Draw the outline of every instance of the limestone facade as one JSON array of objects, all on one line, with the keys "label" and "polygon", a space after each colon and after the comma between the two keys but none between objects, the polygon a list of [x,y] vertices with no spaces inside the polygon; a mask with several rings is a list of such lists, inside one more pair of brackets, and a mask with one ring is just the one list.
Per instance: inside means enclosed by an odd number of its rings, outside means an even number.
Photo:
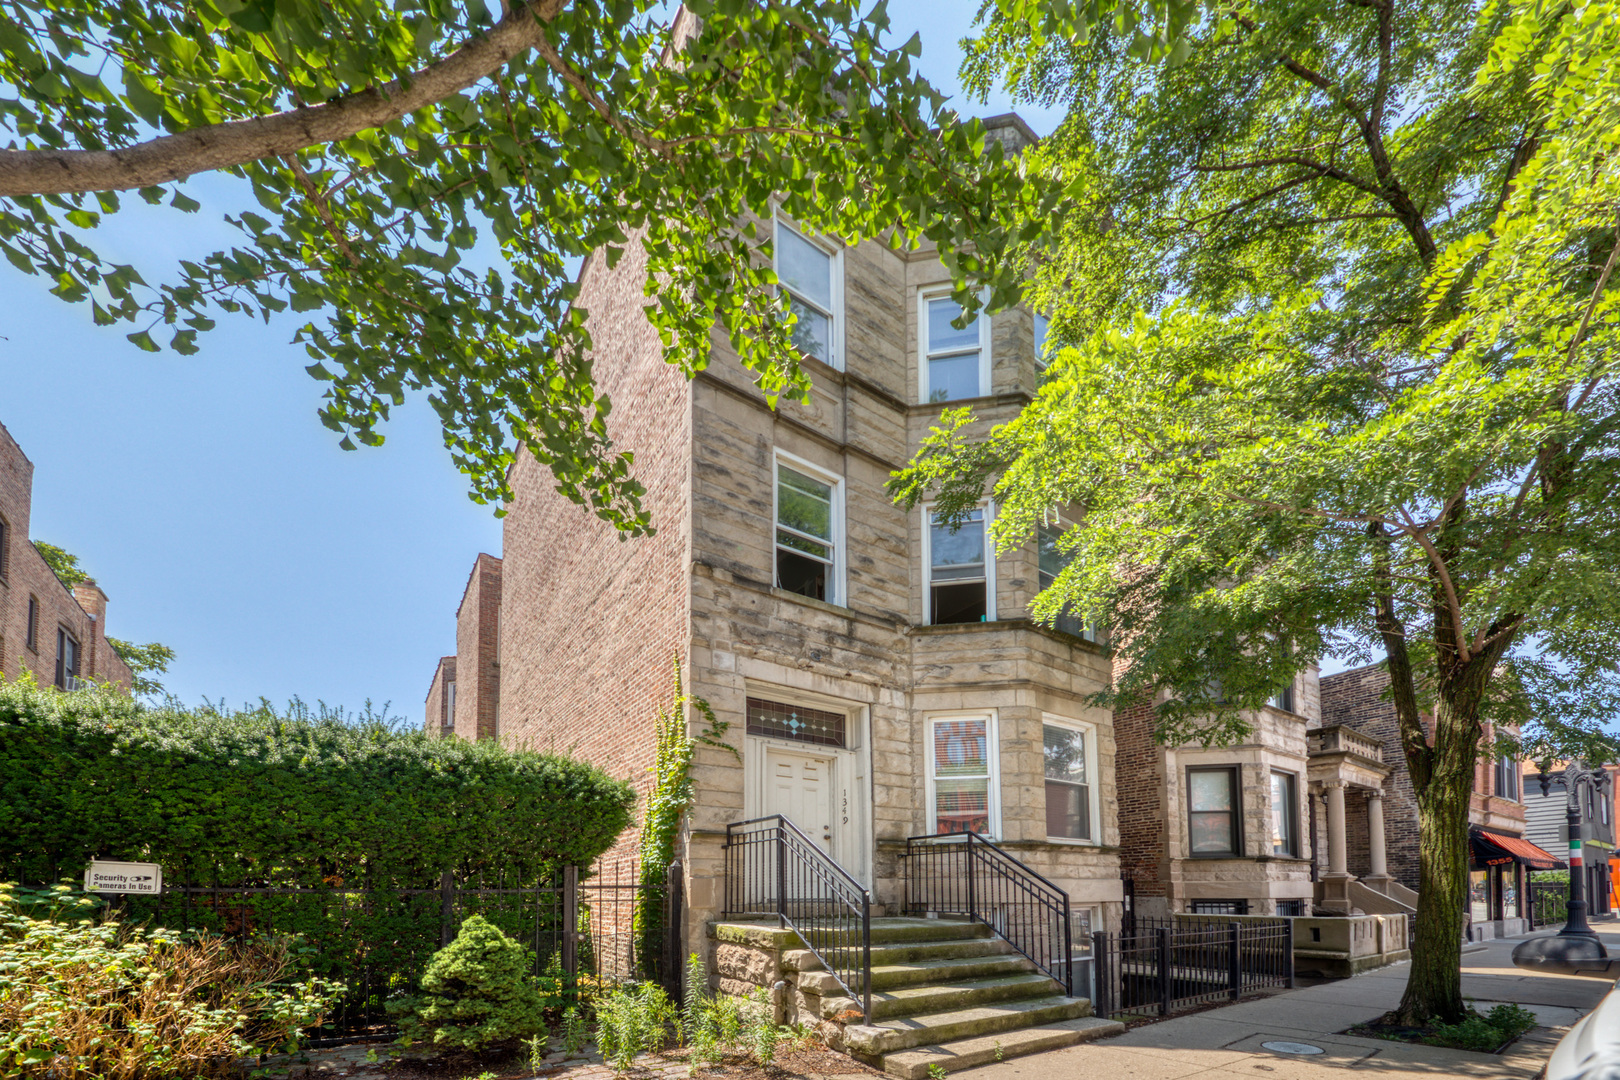
[{"label": "limestone facade", "polygon": [[[504,521],[498,647],[500,682],[498,737],[515,745],[572,752],[646,789],[653,757],[652,716],[669,697],[671,660],[682,658],[687,690],[712,706],[730,750],[700,745],[694,764],[695,801],[680,848],[686,876],[687,948],[705,948],[704,924],[722,911],[726,825],[763,814],[788,813],[872,891],[876,912],[897,910],[902,901],[901,859],[909,837],[974,826],[1070,894],[1078,932],[1116,925],[1122,897],[1112,715],[1086,701],[1110,682],[1109,654],[1095,642],[1032,622],[1027,607],[1040,588],[1036,543],[997,553],[987,535],[980,614],[941,625],[930,570],[935,531],[924,511],[899,508],[884,487],[939,418],[941,403],[921,400],[930,375],[929,343],[951,337],[929,301],[949,292],[950,276],[932,250],[894,251],[877,242],[850,246],[812,238],[834,261],[836,354],[803,360],[812,382],[809,401],[770,404],[718,332],[708,366],[689,381],[669,365],[641,312],[645,269],[634,240],[615,269],[587,259],[578,303],[589,311],[597,379],[616,405],[606,423],[617,448],[631,451],[658,533],[629,541],[557,493],[550,473],[522,454],[510,474],[516,497]],[[984,425],[1012,417],[1036,388],[1035,319],[1028,310],[1010,310],[974,323],[981,375],[973,392],[950,402],[972,406]],[[824,578],[809,587],[781,538],[783,488],[809,477],[826,496],[832,531]],[[800,710],[840,733],[810,742],[767,722],[773,714],[799,724]],[[1046,746],[1054,738],[1063,750],[1064,776],[1049,783]],[[997,135],[1017,147],[1028,131],[1009,117]],[[819,770],[831,797],[822,799],[803,770]],[[465,684],[467,660],[458,644],[457,671]]]}]

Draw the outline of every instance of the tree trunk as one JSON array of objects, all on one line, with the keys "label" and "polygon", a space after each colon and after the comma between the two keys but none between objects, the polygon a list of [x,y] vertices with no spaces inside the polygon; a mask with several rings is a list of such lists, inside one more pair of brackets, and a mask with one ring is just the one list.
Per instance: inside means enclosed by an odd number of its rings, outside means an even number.
[{"label": "tree trunk", "polygon": [[1461,988],[1460,960],[1465,906],[1468,892],[1468,812],[1473,784],[1472,756],[1466,770],[1444,768],[1417,794],[1420,842],[1418,905],[1409,980],[1397,1014],[1403,1024],[1424,1025],[1436,1022],[1456,1023],[1463,1018],[1465,1008]]}]

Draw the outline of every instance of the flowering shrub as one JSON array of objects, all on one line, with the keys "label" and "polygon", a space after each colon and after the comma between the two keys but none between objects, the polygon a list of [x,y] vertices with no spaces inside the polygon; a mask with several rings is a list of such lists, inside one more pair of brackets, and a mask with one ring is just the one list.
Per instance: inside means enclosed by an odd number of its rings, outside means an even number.
[{"label": "flowering shrub", "polygon": [[155,1080],[159,1078],[225,1076],[234,1072],[236,1060],[245,1055],[294,1047],[303,1029],[315,1025],[343,987],[320,979],[292,980],[296,943],[284,938],[233,942],[211,935],[186,938],[171,931],[142,929],[110,918],[97,920],[98,901],[63,887],[39,894],[0,883],[0,1078],[67,1080]]}]

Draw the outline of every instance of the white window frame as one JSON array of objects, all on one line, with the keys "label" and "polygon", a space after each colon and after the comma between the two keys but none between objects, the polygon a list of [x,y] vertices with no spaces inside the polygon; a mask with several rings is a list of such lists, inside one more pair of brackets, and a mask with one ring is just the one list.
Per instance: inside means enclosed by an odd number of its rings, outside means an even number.
[{"label": "white window frame", "polygon": [[1280,776],[1288,778],[1292,804],[1289,808],[1289,828],[1292,851],[1279,855],[1274,852],[1275,835],[1269,835],[1266,840],[1266,856],[1274,858],[1303,858],[1304,845],[1302,841],[1303,831],[1301,827],[1301,796],[1302,778],[1297,771],[1272,767],[1268,769],[1266,797],[1267,819],[1271,826],[1268,832],[1275,832],[1275,803],[1273,787],[1274,778]]},{"label": "white window frame", "polygon": [[[845,489],[842,476],[781,449],[775,449],[772,462],[772,512],[770,532],[771,576],[773,586],[780,587],[777,577],[777,531],[781,526],[779,520],[780,465],[784,465],[832,487],[831,515],[833,559],[829,574],[829,598],[823,602],[846,607],[845,570],[846,566]],[[808,537],[819,542],[820,538]]]},{"label": "white window frame", "polygon": [[[779,258],[781,232],[786,230],[831,256],[830,283],[832,310],[824,312],[830,319],[831,327],[829,346],[831,353],[826,362],[836,370],[845,371],[844,351],[844,271],[842,246],[816,237],[792,224],[778,214],[773,217],[772,269],[781,281]],[[798,297],[802,302],[820,311],[820,306],[804,297]],[[785,294],[790,291],[784,283],[777,287]]]},{"label": "white window frame", "polygon": [[[990,530],[994,517],[994,500],[986,499],[977,506],[983,510],[985,537],[985,556],[986,622],[997,621],[996,599],[995,550]],[[931,536],[932,520],[936,504],[929,503],[922,506],[922,564],[923,588],[922,592],[923,612],[923,625],[932,625],[932,577]]]},{"label": "white window frame", "polygon": [[[1050,336],[1050,317],[1032,309],[1031,316],[1032,340],[1034,351],[1034,365],[1037,386],[1044,380],[1049,363],[1045,356],[1042,338]],[[1043,336],[1039,331],[1039,324],[1043,321],[1047,323],[1047,332]]]},{"label": "white window frame", "polygon": [[[1092,835],[1086,839],[1046,836],[1049,843],[1077,846],[1095,847],[1101,845],[1101,814],[1097,761],[1098,730],[1095,724],[1043,712],[1041,719],[1042,727],[1051,726],[1080,732],[1085,740],[1086,785],[1088,793],[1088,820]],[[1044,786],[1046,779],[1044,772],[1044,733],[1043,729],[1043,816],[1044,812]]]},{"label": "white window frame", "polygon": [[998,711],[994,709],[930,712],[924,714],[926,813],[925,827],[930,834],[937,827],[936,771],[934,728],[937,721],[985,719],[986,723],[986,751],[988,771],[987,797],[988,837],[995,840],[1001,838],[1001,811],[999,749],[999,724]]},{"label": "white window frame", "polygon": [[[929,340],[928,305],[931,300],[952,297],[951,288],[920,289],[918,296],[918,372],[919,400],[921,404],[948,405],[953,402],[930,402],[931,389],[929,385]],[[991,318],[981,306],[976,323],[979,328],[979,393],[973,397],[990,396],[992,363],[991,352]],[[980,295],[987,302],[989,294],[987,290]],[[973,400],[968,398],[953,401]]]},{"label": "white window frame", "polygon": [[[1039,563],[1040,551],[1040,543],[1039,530],[1043,528],[1056,528],[1064,532],[1076,526],[1059,514],[1053,513],[1044,517],[1037,527],[1036,544],[1036,576],[1037,592],[1044,591],[1044,587],[1040,585],[1041,571]],[[1102,645],[1101,635],[1095,626],[1089,625],[1082,616],[1081,621],[1082,632],[1075,636],[1094,645]],[[1047,629],[1058,630],[1055,626]]]}]

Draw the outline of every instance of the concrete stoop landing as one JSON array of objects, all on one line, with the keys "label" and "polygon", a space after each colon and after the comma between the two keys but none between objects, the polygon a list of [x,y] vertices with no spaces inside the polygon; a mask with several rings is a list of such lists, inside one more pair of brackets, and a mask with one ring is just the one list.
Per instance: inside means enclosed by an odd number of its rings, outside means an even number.
[{"label": "concrete stoop landing", "polygon": [[[1124,1024],[1092,1017],[1089,999],[1065,997],[1062,987],[983,924],[951,919],[881,918],[871,922],[872,1014],[868,1023],[847,1025],[842,1032],[843,1049],[862,1061],[906,1080],[926,1080],[932,1065],[955,1071],[1123,1032]],[[728,964],[735,965],[737,953],[724,953],[726,945],[776,946],[777,963],[798,1007],[785,1010],[789,1019],[804,1019],[807,1010],[830,1019],[854,1004],[793,933],[766,923],[723,923],[710,928],[721,947],[717,951],[723,990]],[[750,966],[761,976],[757,955]]]}]

